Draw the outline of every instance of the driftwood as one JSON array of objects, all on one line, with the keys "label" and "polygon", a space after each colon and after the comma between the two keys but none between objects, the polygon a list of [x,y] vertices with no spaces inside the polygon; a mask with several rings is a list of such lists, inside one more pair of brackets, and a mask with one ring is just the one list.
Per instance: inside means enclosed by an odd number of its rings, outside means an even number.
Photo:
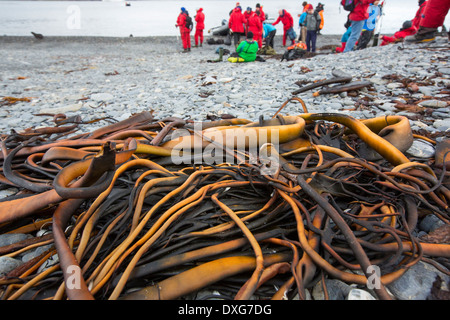
[{"label": "driftwood", "polygon": [[[340,70],[333,70],[332,73],[334,77],[334,78],[329,79],[310,84],[300,88],[292,92],[293,95],[308,91],[312,89],[335,83],[348,83],[352,81],[352,76],[349,75]],[[296,82],[295,84],[300,85],[300,82]]]},{"label": "driftwood", "polygon": [[357,82],[353,82],[342,85],[339,85],[322,89],[323,90],[317,91],[312,95],[317,96],[321,94],[338,93],[356,90],[372,85],[372,82],[368,81],[355,81]]}]

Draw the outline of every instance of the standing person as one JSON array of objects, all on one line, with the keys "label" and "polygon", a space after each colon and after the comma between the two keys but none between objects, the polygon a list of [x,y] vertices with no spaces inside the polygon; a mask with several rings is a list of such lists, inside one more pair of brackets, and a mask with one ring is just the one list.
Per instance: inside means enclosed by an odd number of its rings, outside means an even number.
[{"label": "standing person", "polygon": [[298,41],[301,42],[305,43],[306,41],[307,28],[306,27],[305,21],[307,14],[306,8],[308,5],[308,3],[305,7],[305,11],[300,15],[299,16],[299,27],[300,29]]},{"label": "standing person", "polygon": [[446,16],[450,8],[450,0],[428,0],[424,12],[423,17],[420,21],[419,29],[415,35],[411,36],[405,38],[405,41],[410,42],[416,42],[416,43],[432,41],[435,39],[438,27],[442,26],[444,22]]},{"label": "standing person", "polygon": [[246,21],[242,12],[241,6],[237,6],[233,11],[231,15],[230,14],[229,24],[229,28],[233,36],[234,42],[236,49],[239,43],[240,39],[240,37],[245,34],[243,33],[245,32],[244,27],[246,23]]},{"label": "standing person", "polygon": [[369,9],[369,15],[368,19],[365,20],[362,32],[358,41],[358,43],[356,49],[359,50],[364,49],[366,48],[374,33],[377,21],[381,14],[381,10],[379,6],[379,0],[377,0],[372,4],[370,4]]},{"label": "standing person", "polygon": [[290,13],[285,10],[286,9],[282,9],[280,10],[279,11],[279,15],[278,19],[271,25],[276,25],[281,21],[283,24],[283,32],[284,30],[283,39],[283,46],[286,46],[286,41],[288,36],[291,40],[292,44],[294,44],[296,36],[293,28],[294,22],[293,24],[293,19]]},{"label": "standing person", "polygon": [[272,25],[268,23],[264,23],[263,26],[263,35],[265,42],[266,46],[271,46],[269,47],[274,48],[274,38],[276,34],[276,28]]},{"label": "standing person", "polygon": [[254,12],[248,17],[247,24],[248,28],[247,32],[251,31],[253,34],[253,40],[257,42],[260,49],[262,46],[262,38],[263,28],[262,23],[258,15]]},{"label": "standing person", "polygon": [[181,38],[184,51],[182,52],[189,52],[191,47],[190,42],[190,33],[191,29],[187,25],[187,23],[190,17],[188,17],[188,13],[184,7],[182,7],[179,15],[177,19],[176,26],[180,28]]},{"label": "standing person", "polygon": [[370,4],[375,2],[377,0],[355,0],[355,6],[349,15],[349,18],[351,22],[351,33],[348,40],[345,48],[344,53],[351,51],[355,45],[355,44],[359,38],[364,25],[365,20],[369,17],[368,9]]},{"label": "standing person", "polygon": [[254,12],[253,12],[251,7],[247,7],[246,11],[243,14],[246,21],[245,32],[246,35],[248,31],[248,21],[250,17]]},{"label": "standing person", "polygon": [[257,3],[255,8],[255,12],[259,17],[263,24],[266,19],[265,14],[263,10],[263,9],[259,3]]},{"label": "standing person", "polygon": [[316,7],[315,11],[320,15],[321,21],[319,28],[319,31],[317,33],[318,35],[322,34],[319,32],[323,29],[324,23],[324,4],[322,4],[319,2]]},{"label": "standing person", "polygon": [[196,25],[196,29],[194,37],[195,41],[195,47],[199,47],[198,46],[202,47],[203,39],[204,41],[203,31],[205,27],[204,20],[205,20],[205,16],[203,12],[203,8],[199,8],[195,17]]},{"label": "standing person", "polygon": [[316,47],[317,33],[319,30],[321,20],[320,16],[317,11],[314,11],[312,4],[308,4],[307,7],[307,14],[305,19],[305,23],[307,30],[306,40],[307,50],[309,52],[314,52],[316,51]]}]

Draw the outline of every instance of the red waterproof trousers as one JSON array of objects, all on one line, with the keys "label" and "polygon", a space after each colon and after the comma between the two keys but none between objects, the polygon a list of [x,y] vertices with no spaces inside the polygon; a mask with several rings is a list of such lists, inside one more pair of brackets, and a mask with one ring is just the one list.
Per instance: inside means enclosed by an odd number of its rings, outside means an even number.
[{"label": "red waterproof trousers", "polygon": [[194,36],[195,41],[195,45],[198,46],[199,44],[202,45],[204,38],[203,33],[203,29],[196,29]]},{"label": "red waterproof trousers", "polygon": [[185,49],[191,48],[191,46],[190,31],[183,31],[181,33],[181,37],[184,50]]},{"label": "red waterproof trousers", "polygon": [[428,0],[427,5],[424,11],[424,18],[420,21],[420,26],[428,28],[437,28],[443,25],[446,16],[450,8],[450,0]]}]

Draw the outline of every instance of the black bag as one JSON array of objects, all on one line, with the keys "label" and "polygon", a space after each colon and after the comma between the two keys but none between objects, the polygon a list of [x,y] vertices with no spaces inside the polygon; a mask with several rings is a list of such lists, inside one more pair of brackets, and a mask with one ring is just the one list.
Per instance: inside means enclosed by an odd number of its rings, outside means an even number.
[{"label": "black bag", "polygon": [[303,57],[306,51],[305,50],[297,49],[289,49],[291,50],[286,50],[282,57],[281,62],[284,60],[290,61],[293,60],[299,59]]},{"label": "black bag", "polygon": [[344,10],[352,12],[354,10],[355,6],[355,4],[356,0],[341,0],[341,5],[343,6]]},{"label": "black bag", "polygon": [[193,22],[191,17],[190,16],[186,16],[186,28],[190,29],[191,31],[193,27]]},{"label": "black bag", "polygon": [[224,43],[225,45],[230,46],[232,41],[231,40],[231,35],[229,34],[228,33],[224,41]]}]

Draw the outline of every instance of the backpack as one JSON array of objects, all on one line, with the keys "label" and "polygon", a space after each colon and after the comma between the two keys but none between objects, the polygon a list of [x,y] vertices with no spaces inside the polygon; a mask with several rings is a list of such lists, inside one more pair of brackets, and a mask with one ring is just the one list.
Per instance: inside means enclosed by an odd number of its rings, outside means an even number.
[{"label": "backpack", "polygon": [[190,16],[186,16],[186,28],[191,29],[192,29],[193,25],[193,22],[191,17]]},{"label": "backpack", "polygon": [[321,20],[319,19],[321,19],[319,15],[319,12],[315,11],[314,10],[314,14],[316,21],[316,30],[319,31],[320,29]]},{"label": "backpack", "polygon": [[354,10],[355,6],[355,4],[356,0],[341,0],[341,5],[343,6],[344,10],[352,12]]}]

